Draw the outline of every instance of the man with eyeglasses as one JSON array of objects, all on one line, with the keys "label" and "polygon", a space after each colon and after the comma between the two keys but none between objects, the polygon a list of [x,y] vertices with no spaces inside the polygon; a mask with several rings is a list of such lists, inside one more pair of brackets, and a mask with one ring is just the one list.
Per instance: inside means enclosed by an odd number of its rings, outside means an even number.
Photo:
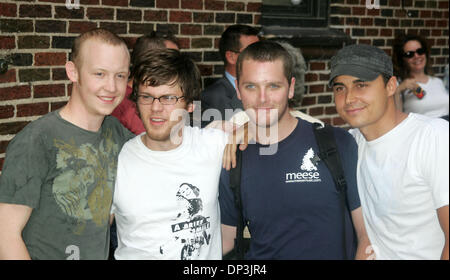
[{"label": "man with eyeglasses", "polygon": [[115,215],[117,227],[118,247],[115,252],[115,259],[221,259],[222,254],[218,194],[218,186],[223,152],[229,136],[221,130],[188,126],[188,114],[194,110],[193,101],[200,99],[200,73],[194,62],[185,55],[176,50],[161,49],[150,51],[140,57],[133,69],[133,91],[131,95],[146,131],[125,144],[119,156],[116,185],[111,213]]},{"label": "man with eyeglasses", "polygon": [[357,182],[366,228],[377,259],[449,259],[448,239],[449,225],[449,126],[447,121],[412,113],[407,114],[397,109],[394,100],[394,95],[397,88],[397,81],[393,73],[392,61],[383,50],[367,45],[351,45],[342,49],[331,60],[330,85],[333,89],[336,109],[340,116],[355,129],[350,130],[358,145]]}]

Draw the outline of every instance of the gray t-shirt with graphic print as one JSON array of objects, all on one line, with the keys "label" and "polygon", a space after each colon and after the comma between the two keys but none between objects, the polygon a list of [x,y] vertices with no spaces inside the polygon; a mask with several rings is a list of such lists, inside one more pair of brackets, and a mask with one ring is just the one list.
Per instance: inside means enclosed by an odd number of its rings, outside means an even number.
[{"label": "gray t-shirt with graphic print", "polygon": [[26,126],[8,145],[4,166],[0,178],[0,202],[4,203],[26,205],[34,209],[22,233],[23,239],[32,259],[107,259],[109,248],[109,220],[117,163],[117,157],[123,144],[134,136],[113,117],[106,117],[99,131],[93,132],[82,129],[61,118],[58,111],[46,115]]}]

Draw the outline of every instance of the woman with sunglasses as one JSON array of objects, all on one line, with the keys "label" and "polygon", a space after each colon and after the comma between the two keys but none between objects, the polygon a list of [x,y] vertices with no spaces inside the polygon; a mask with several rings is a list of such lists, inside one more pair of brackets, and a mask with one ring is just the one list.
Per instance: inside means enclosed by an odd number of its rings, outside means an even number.
[{"label": "woman with sunglasses", "polygon": [[425,39],[416,35],[403,35],[395,38],[393,49],[393,55],[394,73],[397,77],[400,83],[396,92],[396,105],[405,112],[412,112],[434,117],[441,117],[448,121],[449,109],[449,95],[441,79],[431,76],[432,72],[429,57],[429,49]]}]

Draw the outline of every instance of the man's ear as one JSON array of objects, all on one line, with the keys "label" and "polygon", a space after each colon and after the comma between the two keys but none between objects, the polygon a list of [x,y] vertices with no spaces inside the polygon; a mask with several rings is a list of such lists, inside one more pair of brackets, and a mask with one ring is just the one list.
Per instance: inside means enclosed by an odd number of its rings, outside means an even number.
[{"label": "man's ear", "polygon": [[238,56],[239,55],[234,52],[230,51],[226,51],[225,53],[225,57],[228,63],[228,64],[235,65],[237,62]]},{"label": "man's ear", "polygon": [[295,91],[295,84],[296,80],[294,76],[293,78],[292,76],[290,85],[289,89],[289,92],[288,99],[292,99],[294,97]]},{"label": "man's ear", "polygon": [[66,73],[70,81],[75,82],[73,83],[78,82],[79,76],[78,70],[76,66],[72,61],[67,61],[65,65]]},{"label": "man's ear", "polygon": [[388,81],[386,85],[386,87],[388,94],[389,97],[394,95],[398,85],[397,78],[394,76],[392,76]]}]

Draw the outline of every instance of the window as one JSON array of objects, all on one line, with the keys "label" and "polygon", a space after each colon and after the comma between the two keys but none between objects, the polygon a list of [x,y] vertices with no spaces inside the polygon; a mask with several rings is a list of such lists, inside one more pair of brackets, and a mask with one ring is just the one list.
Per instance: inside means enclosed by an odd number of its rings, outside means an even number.
[{"label": "window", "polygon": [[328,12],[329,0],[263,0],[261,22],[263,26],[277,26],[292,27],[313,28],[320,27],[324,28],[328,26]]}]

